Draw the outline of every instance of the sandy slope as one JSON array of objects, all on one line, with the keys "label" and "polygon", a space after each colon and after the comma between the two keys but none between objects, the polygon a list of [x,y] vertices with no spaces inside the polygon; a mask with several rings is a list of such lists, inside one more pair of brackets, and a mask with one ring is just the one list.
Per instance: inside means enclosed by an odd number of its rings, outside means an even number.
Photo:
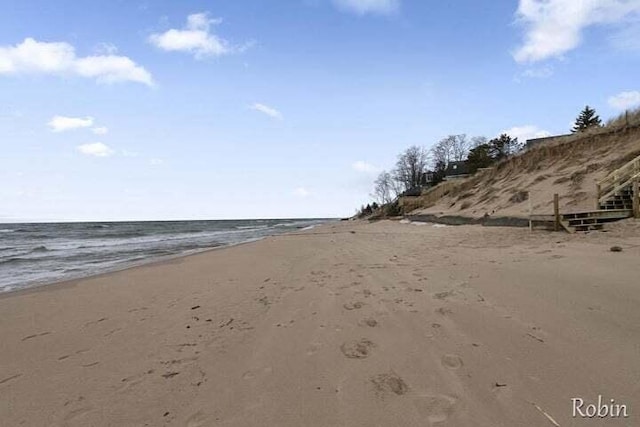
[{"label": "sandy slope", "polygon": [[[255,243],[0,298],[0,425],[5,426],[446,426],[553,426],[542,410],[560,425],[637,425],[640,414],[640,292],[637,264],[640,246],[636,225],[627,223],[622,231],[581,236],[473,226],[440,228],[386,222],[337,224],[294,235],[274,237]],[[630,406],[631,419],[621,422],[586,423],[571,418],[571,397],[594,400],[599,394]],[[623,253],[609,252],[611,244],[623,246]]]},{"label": "sandy slope", "polygon": [[596,206],[596,183],[640,154],[640,130],[634,128],[627,131],[597,135],[588,134],[583,137],[576,135],[575,139],[567,142],[542,145],[497,165],[491,170],[480,172],[460,185],[458,189],[437,201],[434,205],[416,210],[413,214],[424,213],[442,215],[457,215],[475,217],[481,217],[485,215],[500,216],[528,217],[530,211],[536,214],[553,214],[553,194],[558,193],[561,212],[577,212],[594,210]]}]

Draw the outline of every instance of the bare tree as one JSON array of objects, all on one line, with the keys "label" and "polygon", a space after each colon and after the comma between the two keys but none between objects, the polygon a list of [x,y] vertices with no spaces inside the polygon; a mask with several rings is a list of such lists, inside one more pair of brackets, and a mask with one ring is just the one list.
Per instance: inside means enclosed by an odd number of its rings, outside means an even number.
[{"label": "bare tree", "polygon": [[472,143],[467,137],[466,134],[460,134],[458,135],[450,135],[440,141],[432,148],[433,164],[443,166],[441,165],[448,166],[451,161],[464,161],[466,158]]},{"label": "bare tree", "polygon": [[476,147],[487,144],[489,139],[483,136],[477,136],[471,138],[470,149],[476,148]]},{"label": "bare tree", "polygon": [[395,168],[393,172],[393,179],[401,186],[403,190],[408,190],[421,185],[422,177],[427,168],[428,158],[429,158],[428,153],[424,148],[417,146],[411,146],[398,156]]},{"label": "bare tree", "polygon": [[470,142],[467,138],[466,134],[460,134],[458,135],[449,135],[446,139],[450,140],[450,144],[452,148],[453,161],[462,161],[466,159],[470,146]]},{"label": "bare tree", "polygon": [[393,178],[391,174],[386,171],[382,171],[378,176],[374,183],[374,191],[372,195],[379,203],[379,204],[384,205],[390,203],[394,200],[397,195],[397,188]]}]

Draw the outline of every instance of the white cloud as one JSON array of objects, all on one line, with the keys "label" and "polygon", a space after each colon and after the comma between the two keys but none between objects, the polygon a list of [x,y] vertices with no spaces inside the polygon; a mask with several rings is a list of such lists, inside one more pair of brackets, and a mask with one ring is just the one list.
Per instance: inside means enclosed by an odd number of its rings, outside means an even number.
[{"label": "white cloud", "polygon": [[48,122],[48,126],[51,128],[52,132],[61,132],[81,128],[87,128],[93,126],[95,120],[91,117],[86,117],[82,118],[59,116],[55,116]]},{"label": "white cloud", "polygon": [[111,83],[129,81],[153,86],[153,81],[151,74],[144,68],[138,65],[128,57],[111,54],[82,57],[77,57],[73,46],[64,42],[40,42],[32,38],[27,38],[21,43],[14,46],[0,47],[0,74],[39,74],[72,75],[95,79],[101,83]]},{"label": "white cloud", "polygon": [[629,91],[623,92],[609,98],[607,103],[614,109],[623,111],[635,107],[640,106],[640,91]]},{"label": "white cloud", "polygon": [[515,60],[520,63],[535,62],[554,57],[560,57],[567,52],[575,48],[581,43],[583,30],[588,27],[601,24],[622,24],[635,17],[640,13],[640,0],[520,0],[516,14],[517,22],[525,28],[524,42],[513,54]]},{"label": "white cloud", "polygon": [[92,132],[97,135],[104,135],[108,133],[108,128],[104,126],[99,126],[101,127],[95,127],[91,129]]},{"label": "white cloud", "polygon": [[251,109],[262,113],[271,117],[275,119],[282,120],[283,116],[281,112],[276,109],[266,105],[259,103],[255,103],[249,107]]},{"label": "white cloud", "polygon": [[153,158],[149,160],[149,162],[150,164],[156,166],[163,165],[165,160],[157,158]]},{"label": "white cloud", "polygon": [[122,149],[121,154],[125,157],[138,157],[138,153],[134,151],[126,150],[127,149],[123,150]]},{"label": "white cloud", "polygon": [[352,167],[355,171],[365,173],[375,173],[379,171],[379,168],[375,167],[375,166],[364,161],[357,161],[352,164]]},{"label": "white cloud", "polygon": [[334,2],[340,9],[361,15],[368,14],[377,14],[386,15],[395,13],[399,10],[401,2],[400,0],[334,0]]},{"label": "white cloud", "polygon": [[522,74],[523,77],[534,78],[542,79],[551,77],[554,72],[553,67],[549,66],[545,66],[540,68],[530,68],[525,70]]},{"label": "white cloud", "polygon": [[110,156],[115,152],[111,148],[104,144],[100,142],[94,143],[89,143],[78,146],[77,150],[81,153],[88,156],[102,157],[106,157]]},{"label": "white cloud", "polygon": [[221,24],[222,19],[210,19],[207,13],[196,13],[188,16],[185,28],[181,29],[171,29],[163,33],[152,34],[148,39],[150,43],[159,48],[166,51],[176,51],[193,53],[196,59],[202,59],[208,57],[215,57],[242,51],[246,50],[251,44],[240,46],[233,46],[226,40],[211,32],[211,26]]},{"label": "white cloud", "polygon": [[96,54],[105,55],[114,55],[118,53],[118,48],[114,45],[110,43],[100,43],[96,46],[95,50]]},{"label": "white cloud", "polygon": [[501,134],[505,133],[513,138],[517,138],[520,143],[524,143],[529,139],[540,138],[544,137],[551,136],[550,132],[541,129],[536,126],[530,125],[526,125],[524,126],[518,126],[502,131]]},{"label": "white cloud", "polygon": [[306,188],[302,187],[298,187],[293,191],[294,196],[304,198],[309,196],[310,194],[310,193]]}]

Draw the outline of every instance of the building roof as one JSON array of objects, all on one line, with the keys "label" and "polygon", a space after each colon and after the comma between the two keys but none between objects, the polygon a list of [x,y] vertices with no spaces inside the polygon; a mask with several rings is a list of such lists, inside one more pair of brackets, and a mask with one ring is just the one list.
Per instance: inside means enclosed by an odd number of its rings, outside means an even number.
[{"label": "building roof", "polygon": [[456,161],[454,162],[450,162],[445,172],[446,176],[452,176],[467,175],[470,173],[469,168],[466,161]]}]

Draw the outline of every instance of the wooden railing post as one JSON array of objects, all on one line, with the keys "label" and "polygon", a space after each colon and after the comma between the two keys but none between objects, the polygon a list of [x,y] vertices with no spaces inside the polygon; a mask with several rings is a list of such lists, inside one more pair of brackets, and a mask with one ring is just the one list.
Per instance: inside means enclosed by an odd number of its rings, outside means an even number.
[{"label": "wooden railing post", "polygon": [[636,179],[633,182],[633,214],[634,218],[640,218],[640,188],[639,181],[640,180]]},{"label": "wooden railing post", "polygon": [[600,183],[597,183],[596,186],[596,210],[599,210],[600,208],[600,198],[602,193],[601,192],[601,187]]},{"label": "wooden railing post", "polygon": [[559,202],[559,196],[556,192],[556,194],[554,194],[554,229],[556,232],[560,230],[560,223]]}]

